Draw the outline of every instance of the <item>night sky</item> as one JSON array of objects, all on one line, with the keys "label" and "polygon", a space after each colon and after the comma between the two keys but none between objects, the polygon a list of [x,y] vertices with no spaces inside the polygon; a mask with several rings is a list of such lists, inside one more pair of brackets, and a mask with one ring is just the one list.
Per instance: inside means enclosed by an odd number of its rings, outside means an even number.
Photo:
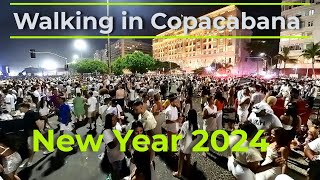
[{"label": "night sky", "polygon": [[[43,6],[33,7],[29,6],[25,7],[19,6],[14,7],[9,5],[10,2],[106,2],[106,0],[94,0],[90,1],[86,0],[38,0],[0,0],[0,7],[0,63],[2,65],[9,65],[14,70],[21,70],[27,66],[39,66],[40,61],[48,58],[60,61],[56,57],[48,55],[37,55],[37,59],[30,59],[29,49],[35,49],[38,51],[50,51],[62,55],[71,59],[72,55],[80,53],[74,47],[73,40],[10,40],[9,35],[101,35],[98,30],[89,30],[85,31],[73,30],[55,30],[51,31],[35,30],[18,30],[14,18],[13,13],[34,13],[39,12],[41,17],[42,15],[52,16],[55,11],[60,12],[67,12],[71,16],[75,16],[75,12],[78,10],[82,11],[82,15],[91,15],[99,18],[107,15],[107,7],[83,7],[79,6],[73,7],[51,7]],[[198,17],[222,7],[220,6],[201,6],[185,7],[181,6],[167,7],[122,7],[110,6],[110,15],[116,19],[112,35],[155,35],[162,32],[153,28],[150,23],[151,16],[158,12],[162,12],[170,16],[188,15]],[[120,23],[121,13],[124,10],[128,11],[129,15],[141,16],[145,21],[143,30],[124,30],[120,29]],[[280,6],[238,6],[241,10],[254,17],[263,16],[280,16]],[[125,2],[217,2],[266,2],[270,3],[281,2],[281,0],[242,0],[216,1],[180,0],[176,1],[172,0],[126,0]],[[107,40],[86,40],[88,47],[83,54],[84,57],[92,57],[95,50],[103,48]],[[254,35],[279,35],[279,31],[274,31],[254,31]],[[124,2],[123,0],[110,0],[110,2]],[[61,67],[64,61],[60,59]]]}]

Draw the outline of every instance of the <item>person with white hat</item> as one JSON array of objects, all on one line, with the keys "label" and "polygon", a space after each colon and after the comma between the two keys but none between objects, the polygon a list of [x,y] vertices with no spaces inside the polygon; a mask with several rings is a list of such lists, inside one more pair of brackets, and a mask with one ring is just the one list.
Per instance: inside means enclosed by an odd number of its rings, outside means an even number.
[{"label": "person with white hat", "polygon": [[269,107],[267,104],[263,103],[259,103],[255,105],[254,105],[252,109],[252,112],[248,118],[248,121],[252,122],[258,129],[259,130],[263,130],[267,132],[271,132],[269,131],[273,128],[279,127],[283,127],[281,122],[277,116],[268,112]]}]

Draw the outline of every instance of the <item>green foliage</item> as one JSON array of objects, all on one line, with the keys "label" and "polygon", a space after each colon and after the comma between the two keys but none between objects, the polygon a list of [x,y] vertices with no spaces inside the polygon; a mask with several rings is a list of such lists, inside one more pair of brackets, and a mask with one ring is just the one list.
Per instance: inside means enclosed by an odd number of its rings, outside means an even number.
[{"label": "green foliage", "polygon": [[127,69],[128,69],[133,73],[145,73],[152,69],[155,63],[154,59],[150,56],[139,51],[134,52],[123,57]]},{"label": "green foliage", "polygon": [[308,47],[303,52],[302,56],[307,59],[311,59],[312,61],[312,65],[313,75],[315,75],[315,70],[314,65],[316,60],[314,59],[319,56],[320,56],[320,44],[319,42],[315,44],[313,43]]},{"label": "green foliage", "polygon": [[127,68],[126,67],[125,61],[124,58],[120,57],[118,58],[113,62],[111,68],[112,66],[112,72],[116,75],[122,75],[123,73],[123,69]]},{"label": "green foliage", "polygon": [[86,60],[82,60],[73,65],[72,68],[75,69],[76,72],[81,73],[94,73],[96,72],[101,73],[107,73],[108,67],[109,66],[105,63],[101,61],[94,60],[88,59],[84,59]]},{"label": "green foliage", "polygon": [[153,66],[152,70],[160,70],[169,71],[171,69],[179,69],[180,67],[179,65],[173,62],[163,61],[156,60],[155,63],[154,68]]},{"label": "green foliage", "polygon": [[122,70],[124,69],[128,69],[133,73],[145,73],[149,71],[147,70],[153,70],[155,63],[154,59],[149,55],[143,53],[139,51],[137,51],[131,54],[128,54],[121,58],[118,58],[112,65],[112,67],[113,73],[118,74],[122,74]]}]

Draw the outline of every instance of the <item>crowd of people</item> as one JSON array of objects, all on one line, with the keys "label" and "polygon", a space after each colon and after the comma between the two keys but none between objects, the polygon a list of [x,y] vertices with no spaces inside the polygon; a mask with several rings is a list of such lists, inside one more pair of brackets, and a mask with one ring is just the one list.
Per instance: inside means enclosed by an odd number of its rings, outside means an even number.
[{"label": "crowd of people", "polygon": [[[94,130],[99,126],[103,127],[104,153],[98,155],[103,171],[115,180],[124,178],[138,180],[152,180],[157,179],[155,171],[157,167],[155,160],[156,153],[149,147],[149,151],[143,152],[135,151],[130,140],[127,146],[127,152],[120,152],[119,143],[112,130],[125,134],[130,128],[134,132],[131,140],[137,135],[145,133],[153,143],[153,135],[160,134],[165,134],[168,139],[169,148],[171,147],[172,135],[182,134],[182,138],[178,143],[178,152],[168,151],[168,157],[178,155],[178,168],[172,175],[178,178],[191,176],[190,166],[191,162],[192,148],[201,140],[201,136],[194,136],[192,132],[199,129],[206,130],[210,136],[215,130],[222,130],[231,131],[237,129],[244,130],[248,135],[243,145],[248,147],[248,152],[230,152],[227,165],[229,170],[237,180],[254,180],[292,179],[287,175],[288,167],[288,158],[291,153],[299,151],[309,160],[309,179],[316,179],[320,173],[318,166],[320,159],[320,141],[317,120],[310,120],[320,84],[317,80],[297,79],[281,79],[267,80],[255,78],[227,78],[223,79],[182,75],[151,76],[139,75],[128,75],[124,76],[87,76],[12,79],[4,80],[0,86],[0,96],[3,107],[0,116],[1,125],[7,122],[22,122],[22,129],[24,140],[23,146],[28,147],[28,156],[24,157],[8,135],[8,128],[0,125],[0,176],[6,180],[20,179],[16,173],[19,167],[23,168],[33,164],[33,130],[38,130],[45,134],[48,129],[55,128],[48,119],[58,116],[58,126],[61,136],[66,131],[77,134],[77,124],[85,122],[89,130]],[[264,137],[270,143],[265,154],[257,148],[249,147],[250,142],[259,130],[264,130]],[[230,147],[238,141],[240,137],[236,136],[230,136],[231,143]],[[225,113],[235,113],[235,118],[223,118]],[[197,112],[196,104],[200,98],[201,113]],[[51,153],[44,149],[43,154]],[[131,114],[134,120],[128,119]],[[206,146],[211,146],[209,141]],[[202,156],[207,156],[205,151]]]}]

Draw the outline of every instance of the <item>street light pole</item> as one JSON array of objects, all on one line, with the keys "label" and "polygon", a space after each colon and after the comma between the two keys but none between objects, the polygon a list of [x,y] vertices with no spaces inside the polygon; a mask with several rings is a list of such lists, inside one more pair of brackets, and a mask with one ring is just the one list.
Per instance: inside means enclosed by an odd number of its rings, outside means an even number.
[{"label": "street light pole", "polygon": [[[110,73],[111,75],[111,54],[110,39],[110,33],[108,33],[107,44],[108,61],[109,74]],[[107,15],[109,18],[110,12],[109,0],[107,0]]]}]

